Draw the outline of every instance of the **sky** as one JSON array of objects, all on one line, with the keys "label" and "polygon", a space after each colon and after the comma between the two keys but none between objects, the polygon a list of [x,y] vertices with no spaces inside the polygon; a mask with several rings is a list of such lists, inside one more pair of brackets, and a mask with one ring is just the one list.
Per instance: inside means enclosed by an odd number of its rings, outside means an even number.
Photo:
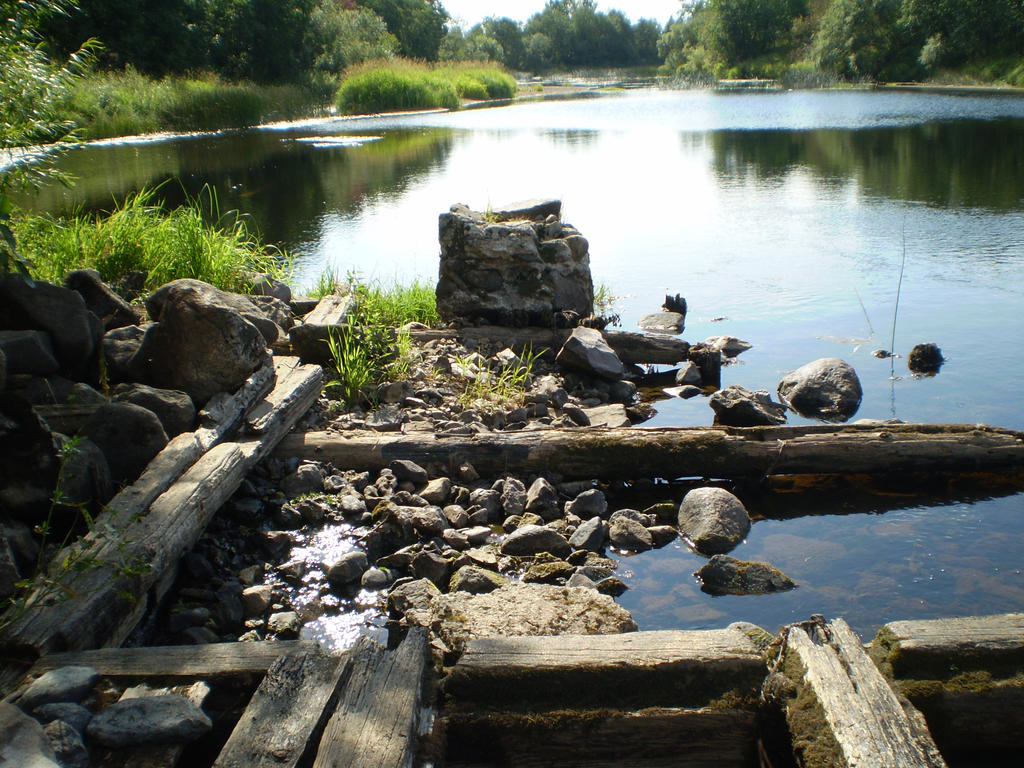
[{"label": "sky", "polygon": [[[455,21],[462,23],[467,28],[489,16],[506,17],[520,21],[524,21],[544,8],[547,0],[441,0],[441,3]],[[603,12],[618,10],[623,13],[634,23],[641,18],[653,18],[663,25],[680,10],[680,0],[599,0],[597,4],[599,10]]]}]

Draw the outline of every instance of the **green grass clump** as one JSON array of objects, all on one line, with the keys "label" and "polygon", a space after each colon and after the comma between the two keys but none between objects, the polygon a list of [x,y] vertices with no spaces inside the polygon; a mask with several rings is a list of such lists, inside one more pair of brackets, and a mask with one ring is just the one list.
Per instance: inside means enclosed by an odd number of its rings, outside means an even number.
[{"label": "green grass clump", "polygon": [[80,214],[67,217],[32,215],[18,219],[15,228],[21,251],[32,263],[34,277],[59,283],[69,271],[86,268],[96,269],[107,282],[115,282],[131,271],[148,272],[146,287],[151,290],[179,277],[199,279],[225,290],[236,291],[246,290],[252,272],[267,272],[283,278],[290,267],[287,255],[273,248],[266,247],[248,230],[243,219],[235,213],[220,214],[215,193],[208,187],[200,197],[179,208],[165,210],[155,199],[156,189],[147,189],[131,196],[110,214]]},{"label": "green grass clump", "polygon": [[468,62],[454,66],[434,67],[429,64],[400,59],[364,63],[346,71],[336,102],[340,111],[350,114],[436,108],[456,109],[463,99],[480,100],[511,98],[516,92],[516,81],[497,66],[479,62]]},{"label": "green grass clump", "polygon": [[[499,370],[481,370],[474,379],[470,380],[460,398],[461,403],[476,406],[492,406],[499,405],[503,407],[521,404],[523,396],[530,383],[534,364],[540,356],[529,349],[520,356],[518,361]],[[468,369],[470,362],[469,357],[455,357],[456,363]]]},{"label": "green grass clump", "polygon": [[91,139],[169,131],[200,131],[249,126],[271,121],[306,116],[322,110],[330,99],[330,89],[323,82],[284,86],[258,85],[250,83],[227,83],[214,75],[152,79],[129,68],[123,71],[95,73],[79,80],[71,90],[61,107],[66,116],[80,126],[82,137]]}]

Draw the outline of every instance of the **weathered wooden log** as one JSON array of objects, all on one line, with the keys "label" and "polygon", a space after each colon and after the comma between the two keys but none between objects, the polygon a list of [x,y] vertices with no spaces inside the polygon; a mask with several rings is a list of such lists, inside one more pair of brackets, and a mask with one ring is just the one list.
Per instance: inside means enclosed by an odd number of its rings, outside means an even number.
[{"label": "weathered wooden log", "polygon": [[520,768],[546,768],[563,765],[578,768],[652,768],[667,766],[682,768],[746,768],[757,764],[757,723],[754,711],[716,708],[690,709],[654,708],[637,712],[612,710],[566,711],[524,714],[458,715],[445,719],[448,745],[445,764],[453,768],[461,766],[516,766]]},{"label": "weathered wooden log", "polygon": [[[506,346],[520,352],[528,349],[538,353],[546,350],[559,351],[571,333],[571,329],[554,329],[533,327],[511,328],[496,326],[468,326],[460,329],[426,330],[413,330],[410,335],[414,342],[423,343],[434,340],[447,339],[498,346]],[[687,342],[665,335],[635,333],[605,329],[602,333],[606,341],[624,363],[640,364],[645,363],[675,365],[688,359],[690,346]]]},{"label": "weathered wooden log", "polygon": [[45,423],[50,430],[66,435],[73,435],[79,432],[100,406],[100,403],[78,404],[68,404],[47,404],[35,405],[32,409]]},{"label": "weathered wooden log", "polygon": [[738,707],[742,701],[755,710],[765,672],[763,655],[744,631],[735,626],[720,630],[637,632],[613,635],[582,635],[471,639],[459,660],[445,675],[442,687],[453,709],[520,711],[583,709],[641,709],[651,707],[702,707],[726,696]]},{"label": "weathered wooden log", "polygon": [[415,759],[421,731],[424,702],[422,694],[425,675],[428,668],[427,630],[413,628],[396,651],[389,652],[366,637],[351,652],[352,668],[342,692],[340,701],[326,728],[312,768],[384,768],[411,767]]},{"label": "weathered wooden log", "polygon": [[347,656],[330,656],[318,651],[305,650],[299,653],[283,656],[271,666],[214,764],[214,768],[294,768],[308,751],[316,745],[330,714],[330,706],[349,669],[351,659]]},{"label": "weathered wooden log", "polygon": [[559,429],[483,434],[471,437],[443,437],[426,433],[399,435],[360,432],[296,434],[283,440],[277,451],[278,455],[328,460],[343,468],[378,471],[397,459],[408,459],[441,472],[450,472],[467,460],[482,474],[559,472],[565,479],[663,477],[760,478],[773,475],[800,474],[874,474],[920,472],[956,474],[979,471],[1017,473],[1024,471],[1024,433],[982,426],[905,424],[794,427],[618,429]]},{"label": "weathered wooden log", "polygon": [[209,451],[141,513],[126,519],[124,508],[116,510],[113,524],[98,526],[73,547],[72,556],[85,567],[67,572],[59,565],[66,554],[58,556],[51,575],[67,587],[68,599],[54,604],[35,603],[11,624],[3,640],[6,651],[33,659],[45,653],[121,645],[148,607],[158,602],[172,582],[178,561],[194,544],[220,506],[232,495],[253,465],[268,454],[319,395],[323,371],[317,366],[302,366],[291,376],[284,377],[282,384],[298,392],[293,396],[273,395],[287,405],[274,410],[271,419],[260,419],[262,434],[256,439],[220,444]]},{"label": "weathered wooden log", "polygon": [[799,765],[808,768],[944,768],[945,763],[919,715],[910,705],[900,701],[867,655],[859,639],[841,618],[833,621],[791,626],[786,632],[782,652],[782,670],[796,687],[796,696],[788,705],[786,715]]},{"label": "weathered wooden log", "polygon": [[883,672],[892,679],[894,687],[909,699],[925,716],[937,742],[944,752],[976,751],[980,748],[1019,750],[1024,724],[1024,613],[923,621],[899,621],[884,625],[871,645],[871,655]]},{"label": "weathered wooden log", "polygon": [[351,294],[339,295],[333,294],[322,298],[314,310],[307,314],[302,323],[295,326],[289,332],[292,353],[297,355],[305,361],[322,362],[329,359],[327,340],[330,333],[339,329],[346,323],[349,314],[355,306],[355,297]]},{"label": "weathered wooden log", "polygon": [[138,678],[155,677],[188,679],[199,678],[229,678],[256,674],[264,675],[272,664],[284,655],[296,655],[315,650],[316,644],[306,641],[263,641],[240,643],[236,642],[216,643],[206,645],[120,648],[103,648],[84,651],[49,654],[40,658],[29,672],[32,676],[64,666],[88,666],[94,668],[107,678]]}]

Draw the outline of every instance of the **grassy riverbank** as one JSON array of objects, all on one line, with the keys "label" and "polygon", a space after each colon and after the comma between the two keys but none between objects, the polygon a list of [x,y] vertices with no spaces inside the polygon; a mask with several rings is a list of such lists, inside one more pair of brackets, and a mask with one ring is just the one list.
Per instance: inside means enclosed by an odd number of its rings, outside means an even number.
[{"label": "grassy riverbank", "polygon": [[216,76],[150,78],[132,70],[94,73],[78,81],[60,106],[65,118],[78,125],[81,138],[93,139],[170,131],[201,131],[245,127],[278,120],[296,119],[326,112],[336,87],[334,81],[311,79],[302,84],[276,85],[225,82]]},{"label": "grassy riverbank", "polygon": [[156,190],[149,189],[131,196],[110,215],[85,214],[63,217],[47,215],[25,215],[16,219],[14,229],[20,252],[31,264],[32,276],[58,284],[69,271],[86,268],[96,269],[107,282],[115,283],[132,271],[145,271],[148,275],[145,285],[148,291],[177,278],[196,278],[226,290],[236,291],[245,290],[252,273],[267,272],[279,277],[287,277],[289,257],[275,248],[263,245],[235,212],[221,213],[215,193],[208,189],[189,205],[166,211],[161,205]]},{"label": "grassy riverbank", "polygon": [[513,78],[492,63],[480,62],[462,62],[441,66],[401,59],[364,63],[346,71],[336,98],[336,105],[341,112],[348,114],[362,114],[432,108],[458,108],[463,100],[511,99],[516,93],[516,84]]}]

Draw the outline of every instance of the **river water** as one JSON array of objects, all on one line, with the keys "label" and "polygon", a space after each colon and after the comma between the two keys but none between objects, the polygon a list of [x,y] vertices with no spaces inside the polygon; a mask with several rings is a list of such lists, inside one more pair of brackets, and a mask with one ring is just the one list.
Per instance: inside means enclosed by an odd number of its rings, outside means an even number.
[{"label": "river water", "polygon": [[[638,91],[591,100],[534,103],[482,110],[371,119],[339,119],[201,136],[95,143],[68,153],[61,166],[79,179],[74,189],[47,189],[24,204],[37,209],[102,208],[135,188],[161,183],[170,203],[209,184],[218,191],[221,209],[248,213],[267,241],[280,243],[296,256],[300,283],[312,284],[325,267],[387,281],[437,278],[437,215],[459,201],[481,210],[525,198],[558,197],[564,201],[563,216],[590,240],[593,278],[611,288],[625,329],[633,330],[638,316],[657,310],[666,293],[685,295],[690,307],[684,338],[692,342],[720,334],[738,335],[755,346],[723,371],[723,383],[773,391],[784,373],[818,357],[841,356],[858,369],[865,395],[858,417],[990,424],[1024,430],[1020,352],[1024,312],[1024,98],[853,91],[719,94],[708,92]],[[937,486],[924,499],[889,488],[883,493],[749,494],[745,501],[759,518],[735,557],[769,560],[801,585],[786,595],[710,598],[691,576],[703,561],[680,544],[623,561],[630,590],[620,599],[645,629],[716,627],[740,618],[774,628],[814,613],[844,616],[865,636],[892,619],[1024,610],[1024,498],[1011,487],[992,491]],[[652,426],[710,424],[713,416],[705,398],[660,401]],[[918,342],[937,342],[948,361],[936,377],[916,379],[905,368],[905,354]],[[891,345],[903,359],[877,360],[870,351]]]}]

